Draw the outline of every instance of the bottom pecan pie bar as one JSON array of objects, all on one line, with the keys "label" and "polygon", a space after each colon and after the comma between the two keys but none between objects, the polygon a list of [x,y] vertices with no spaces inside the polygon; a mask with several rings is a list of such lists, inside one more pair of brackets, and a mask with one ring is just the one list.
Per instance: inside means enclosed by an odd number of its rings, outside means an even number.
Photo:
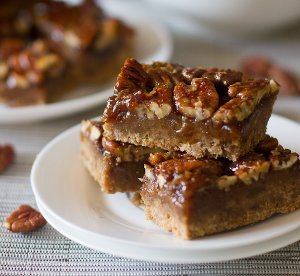
[{"label": "bottom pecan pie bar", "polygon": [[103,132],[101,123],[87,120],[82,122],[81,137],[81,156],[84,164],[94,179],[100,184],[102,191],[109,193],[124,192],[131,192],[138,191],[142,183],[139,179],[143,177],[144,173],[144,164],[147,160],[150,154],[158,151],[159,150],[112,141],[102,135]]},{"label": "bottom pecan pie bar", "polygon": [[297,155],[279,145],[276,139],[267,136],[252,152],[235,162],[222,159],[215,160],[211,159],[196,159],[187,155],[159,153],[151,154],[149,160],[151,165],[145,165],[146,170],[141,191],[141,196],[145,205],[146,217],[152,220],[167,231],[171,231],[177,236],[184,239],[191,239],[236,228],[263,220],[277,213],[287,213],[295,210],[300,207],[300,162]]}]

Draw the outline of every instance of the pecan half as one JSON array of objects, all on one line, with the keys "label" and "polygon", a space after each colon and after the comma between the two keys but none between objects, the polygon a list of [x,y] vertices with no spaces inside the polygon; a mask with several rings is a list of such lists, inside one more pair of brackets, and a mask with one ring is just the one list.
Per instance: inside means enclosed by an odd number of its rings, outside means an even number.
[{"label": "pecan half", "polygon": [[115,92],[120,92],[120,91],[124,92],[129,91],[135,91],[139,90],[139,89],[148,91],[150,89],[148,88],[149,82],[149,76],[144,70],[141,64],[136,61],[137,60],[130,58],[132,59],[126,59],[126,60],[117,79],[117,82],[115,86]]},{"label": "pecan half", "polygon": [[47,223],[43,216],[42,217],[41,213],[31,207],[32,206],[26,205],[21,205],[10,215],[6,218],[6,220],[4,224],[5,228],[13,232],[29,233],[34,231],[37,230],[42,227]]},{"label": "pecan half", "polygon": [[186,85],[185,83],[181,82],[176,85],[174,89],[174,98],[176,107],[179,112],[188,117],[194,118],[197,120],[204,120],[212,116],[218,107],[219,103],[219,96],[217,91],[214,85],[210,80],[203,78],[196,78],[192,80],[191,85]]},{"label": "pecan half", "polygon": [[248,117],[252,113],[256,106],[266,94],[278,93],[279,87],[274,80],[251,80],[243,82],[239,82],[229,86],[228,95],[233,98],[229,101],[220,107],[214,115],[213,118],[214,121],[219,123],[220,122],[228,123],[232,121],[242,121]]},{"label": "pecan half", "polygon": [[0,144],[0,173],[2,172],[10,166],[14,160],[15,156],[15,152],[13,147],[11,145],[7,145],[1,146]]}]

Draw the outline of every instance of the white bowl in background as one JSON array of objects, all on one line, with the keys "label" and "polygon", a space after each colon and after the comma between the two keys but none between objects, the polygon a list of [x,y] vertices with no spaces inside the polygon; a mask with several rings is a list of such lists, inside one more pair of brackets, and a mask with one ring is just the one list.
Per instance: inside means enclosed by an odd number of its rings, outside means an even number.
[{"label": "white bowl in background", "polygon": [[[171,11],[172,13],[183,17],[187,20],[196,22],[219,31],[238,34],[249,33],[257,33],[271,30],[285,26],[290,23],[300,20],[300,0],[225,0],[184,0],[146,0],[153,5],[154,5],[160,9],[164,9],[164,15],[169,16]],[[172,18],[176,20],[176,16]]]}]

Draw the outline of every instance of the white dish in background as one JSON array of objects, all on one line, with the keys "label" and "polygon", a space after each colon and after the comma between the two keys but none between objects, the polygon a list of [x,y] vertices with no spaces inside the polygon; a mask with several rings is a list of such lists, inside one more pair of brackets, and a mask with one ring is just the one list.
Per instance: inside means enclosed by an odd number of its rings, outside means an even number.
[{"label": "white dish in background", "polygon": [[[145,220],[143,211],[130,203],[125,194],[109,195],[101,192],[99,186],[92,179],[87,171],[83,166],[79,157],[79,134],[80,126],[76,126],[59,135],[46,146],[37,157],[33,166],[31,176],[32,187],[37,201],[45,212],[45,216],[51,216],[49,221],[58,231],[77,242],[103,252],[146,260],[187,263],[228,260],[234,258],[240,258],[263,253],[281,247],[299,239],[300,221],[300,210],[286,215],[278,215],[263,222],[224,233],[218,234],[192,241],[186,241],[180,240],[165,232],[151,222]],[[295,151],[300,152],[300,126],[293,122],[273,114],[268,126],[268,133],[278,138],[281,144]],[[283,241],[281,236],[297,231],[298,235]],[[291,136],[286,136],[283,129],[288,130],[294,134]],[[236,252],[230,255],[229,251]],[[273,242],[268,242],[271,238]]]},{"label": "white dish in background", "polygon": [[[171,36],[166,28],[155,20],[151,19],[143,10],[139,11],[128,8],[125,3],[118,2],[118,6],[113,2],[105,1],[105,10],[111,15],[119,18],[134,28],[136,32],[135,45],[133,57],[137,58],[140,62],[151,62],[157,60],[161,60],[168,61],[172,54],[173,46]],[[9,108],[4,106],[0,106],[0,124],[14,124],[27,123],[55,118],[68,115],[89,109],[105,102],[113,92],[113,81],[112,83],[101,87],[96,93],[91,93],[87,95],[82,92],[87,89],[80,88],[65,99],[57,102],[44,105],[14,108]]]},{"label": "white dish in background", "polygon": [[225,1],[221,0],[201,0],[188,0],[184,1],[180,0],[147,0],[151,5],[155,6],[167,16],[173,16],[173,24],[176,24],[177,19],[193,22],[194,24],[199,26],[203,25],[210,29],[229,34],[236,34],[243,35],[251,33],[260,33],[266,31],[277,29],[291,23],[298,21],[300,16],[300,2],[297,0],[290,0],[283,2],[280,0],[242,0],[229,0]]}]

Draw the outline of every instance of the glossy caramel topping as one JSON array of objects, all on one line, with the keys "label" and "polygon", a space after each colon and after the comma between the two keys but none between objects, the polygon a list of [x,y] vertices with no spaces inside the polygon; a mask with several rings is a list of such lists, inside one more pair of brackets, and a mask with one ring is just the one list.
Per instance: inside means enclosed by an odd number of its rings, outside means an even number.
[{"label": "glossy caramel topping", "polygon": [[201,121],[210,119],[216,123],[224,123],[239,122],[244,120],[249,116],[264,97],[277,95],[279,87],[274,81],[264,80],[260,80],[242,81],[242,73],[237,71],[212,68],[207,70],[201,67],[191,68],[185,68],[181,65],[168,63],[158,62],[151,64],[141,64],[133,59],[127,59],[118,77],[114,92],[114,96],[110,98],[104,114],[107,121],[121,120],[132,114],[136,115],[140,118],[146,118],[151,119],[156,118],[161,119],[173,113],[197,121]]},{"label": "glossy caramel topping", "polygon": [[[276,139],[267,135],[264,140],[260,142],[256,149],[245,156],[234,162],[223,159],[196,159],[188,155],[179,153],[161,153],[151,154],[149,158],[149,162],[151,166],[146,165],[146,177],[160,190],[168,190],[174,193],[182,193],[181,199],[197,190],[211,186],[216,186],[222,189],[228,190],[233,185],[237,183],[242,183],[249,185],[254,181],[256,181],[263,177],[271,170],[280,170],[288,168],[294,165],[298,160],[298,154],[292,152],[279,145]],[[180,191],[176,192],[177,186]]]}]

